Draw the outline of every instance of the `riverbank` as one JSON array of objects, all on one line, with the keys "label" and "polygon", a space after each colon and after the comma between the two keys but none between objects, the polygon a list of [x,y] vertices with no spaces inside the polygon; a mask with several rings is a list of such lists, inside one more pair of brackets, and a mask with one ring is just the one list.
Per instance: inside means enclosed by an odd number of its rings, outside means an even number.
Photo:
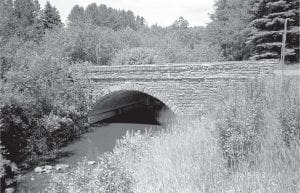
[{"label": "riverbank", "polygon": [[[17,192],[23,193],[26,192],[40,192],[44,190],[49,184],[49,179],[54,175],[66,173],[78,166],[78,162],[82,162],[85,158],[88,161],[98,161],[97,157],[106,152],[112,152],[115,145],[116,140],[121,138],[125,135],[127,131],[137,132],[138,130],[145,131],[145,129],[149,130],[156,131],[160,130],[160,127],[156,125],[139,124],[127,123],[113,123],[109,124],[105,124],[97,127],[91,127],[88,132],[84,134],[78,139],[73,141],[72,143],[61,149],[62,154],[67,155],[59,159],[54,163],[52,163],[53,169],[50,173],[42,173],[31,171],[26,174],[19,179],[20,182],[18,183]],[[66,164],[70,167],[64,170],[59,170],[55,169],[55,164]],[[94,167],[95,164],[90,164],[89,167]]]},{"label": "riverbank", "polygon": [[299,85],[298,79],[293,78],[280,83],[274,87],[272,83],[259,80],[247,83],[247,89],[231,88],[222,90],[222,98],[213,105],[216,107],[200,118],[179,118],[172,123],[162,132],[157,135],[135,133],[125,136],[116,146],[113,152],[99,156],[98,163],[94,168],[89,168],[87,163],[83,162],[69,173],[54,175],[46,192],[74,193],[91,192],[116,193],[120,192],[149,193],[158,192],[211,193],[228,192],[232,193],[243,192],[251,192],[294,193],[300,191],[300,137]]}]

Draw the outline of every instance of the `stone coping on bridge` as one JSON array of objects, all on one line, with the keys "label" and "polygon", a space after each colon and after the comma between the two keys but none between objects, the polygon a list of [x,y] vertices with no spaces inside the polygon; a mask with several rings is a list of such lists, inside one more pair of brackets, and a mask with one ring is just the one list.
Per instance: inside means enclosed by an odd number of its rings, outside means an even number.
[{"label": "stone coping on bridge", "polygon": [[207,79],[245,79],[262,75],[273,75],[275,66],[278,65],[278,61],[274,60],[265,60],[261,61],[231,61],[208,63],[199,63],[177,64],[164,64],[142,65],[107,66],[83,65],[72,66],[73,72],[82,74],[82,76],[76,76],[77,78],[81,79],[87,78],[94,81],[111,80],[119,79],[125,81],[129,79],[133,80],[160,80],[171,79],[169,80],[198,79],[204,78]]},{"label": "stone coping on bridge", "polygon": [[236,66],[237,65],[244,66],[242,67],[248,66],[257,65],[263,68],[264,67],[270,67],[274,68],[279,65],[279,61],[277,60],[269,59],[271,60],[261,60],[257,61],[253,60],[235,61],[230,61],[210,62],[201,62],[181,63],[164,63],[152,64],[132,65],[97,65],[89,64],[87,65],[84,63],[73,65],[72,68],[81,68],[88,67],[88,69],[93,69],[97,68],[106,69],[121,69],[125,67],[128,68],[143,68],[156,69],[162,67],[162,68],[169,67],[178,68],[183,67],[183,69],[185,69],[189,67],[202,67],[206,68],[213,67],[221,67],[226,69],[230,67],[232,65]]}]

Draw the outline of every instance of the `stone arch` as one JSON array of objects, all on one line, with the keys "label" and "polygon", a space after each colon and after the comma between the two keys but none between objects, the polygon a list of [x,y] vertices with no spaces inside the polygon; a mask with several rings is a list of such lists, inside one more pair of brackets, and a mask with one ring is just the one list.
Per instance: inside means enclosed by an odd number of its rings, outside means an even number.
[{"label": "stone arch", "polygon": [[97,100],[96,104],[101,101],[100,99],[114,92],[119,91],[136,91],[144,93],[155,98],[159,100],[167,106],[175,115],[179,115],[182,114],[181,110],[170,100],[168,98],[164,93],[161,93],[154,90],[146,87],[146,86],[129,82],[127,82],[122,84],[111,86],[102,90],[101,94],[97,96]]}]

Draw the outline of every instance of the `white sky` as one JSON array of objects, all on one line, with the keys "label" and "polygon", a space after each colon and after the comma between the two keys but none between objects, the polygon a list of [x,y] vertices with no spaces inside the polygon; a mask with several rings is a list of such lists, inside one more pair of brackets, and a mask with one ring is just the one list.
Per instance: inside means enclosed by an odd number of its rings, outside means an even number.
[{"label": "white sky", "polygon": [[[205,25],[210,21],[208,13],[213,13],[213,5],[215,0],[48,0],[52,5],[56,7],[59,11],[63,21],[65,22],[69,13],[74,5],[78,5],[86,7],[88,5],[95,2],[97,5],[101,4],[105,4],[110,7],[118,9],[132,10],[135,15],[139,15],[144,17],[150,26],[151,25],[156,23],[162,26],[166,26],[170,25],[181,16],[188,20],[190,26],[201,25]],[[39,0],[42,7],[43,8],[47,0]]]}]

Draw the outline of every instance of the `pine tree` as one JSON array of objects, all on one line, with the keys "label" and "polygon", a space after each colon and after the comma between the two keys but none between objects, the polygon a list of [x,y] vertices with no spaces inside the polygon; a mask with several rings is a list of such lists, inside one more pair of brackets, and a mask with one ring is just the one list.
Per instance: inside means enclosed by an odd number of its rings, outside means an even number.
[{"label": "pine tree", "polygon": [[42,18],[43,24],[45,29],[52,29],[56,27],[61,27],[63,25],[61,21],[61,19],[59,13],[57,9],[51,5],[49,1],[48,0],[43,11],[43,15]]},{"label": "pine tree", "polygon": [[288,27],[287,33],[286,50],[285,52],[287,60],[292,62],[299,61],[299,0],[256,0],[253,6],[254,16],[255,14],[254,20],[250,23],[255,29],[250,37],[250,41],[256,45],[255,51],[251,59],[261,59],[280,58],[282,42],[282,38],[284,26],[285,19],[287,19]]}]

